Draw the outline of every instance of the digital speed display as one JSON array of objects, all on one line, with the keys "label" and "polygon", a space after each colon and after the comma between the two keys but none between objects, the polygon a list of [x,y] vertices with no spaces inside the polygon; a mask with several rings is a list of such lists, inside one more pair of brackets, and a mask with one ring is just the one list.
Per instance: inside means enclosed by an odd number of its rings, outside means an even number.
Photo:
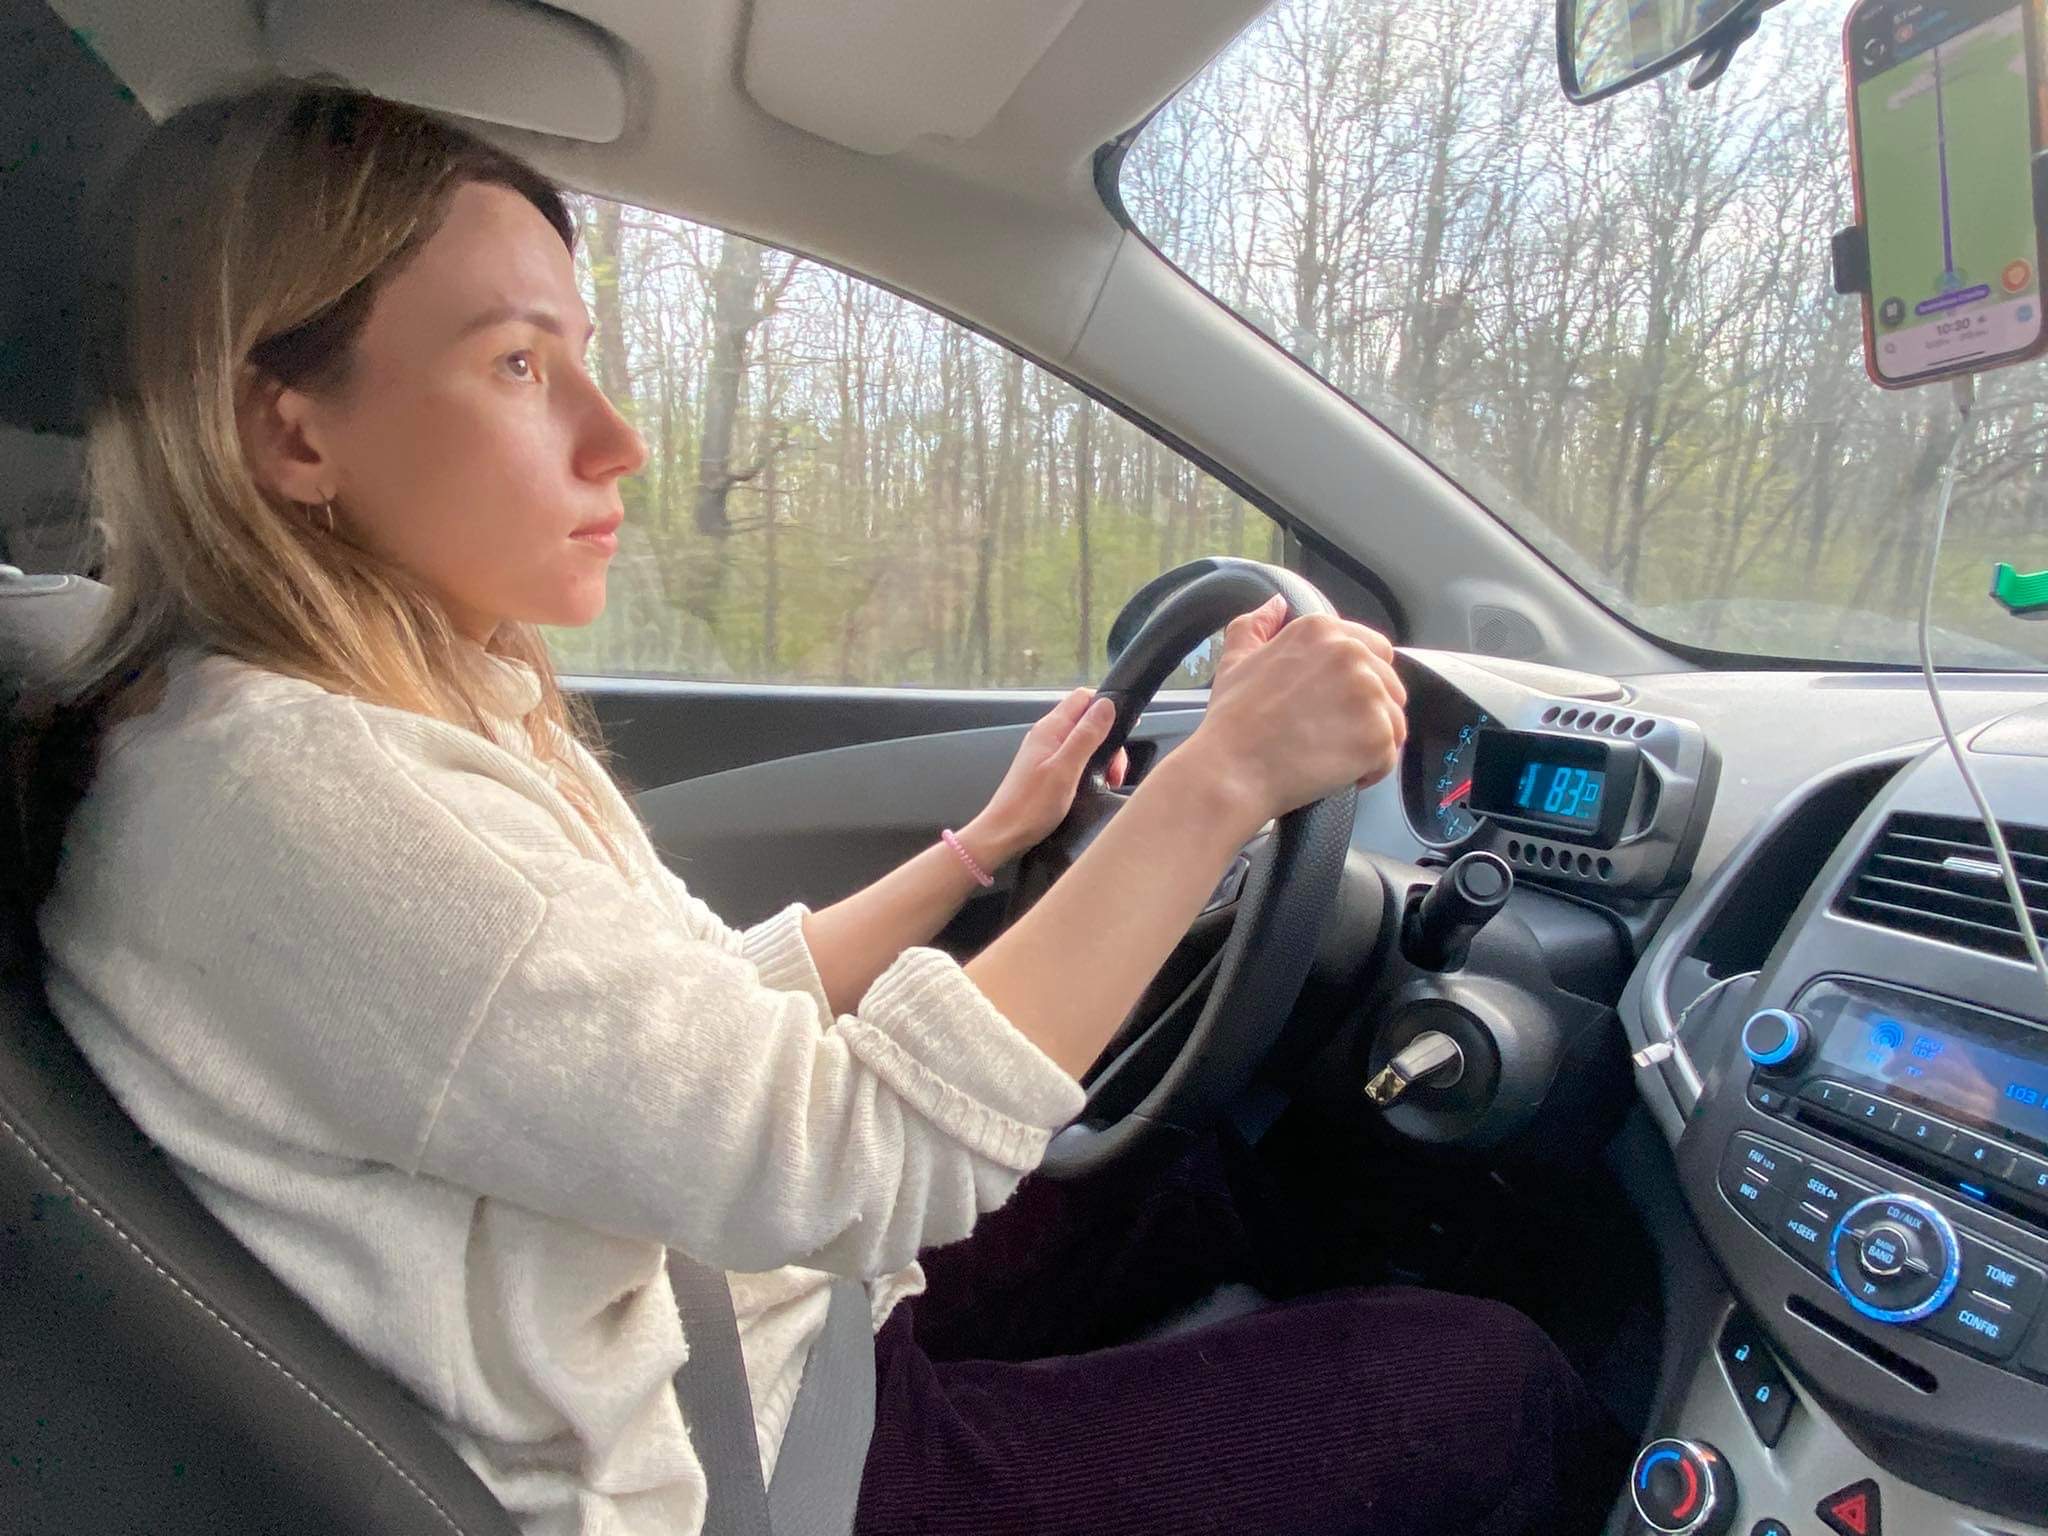
[{"label": "digital speed display", "polygon": [[1514,804],[1527,816],[1555,819],[1590,830],[1598,824],[1606,776],[1603,769],[1532,760],[1525,765],[1515,791]]},{"label": "digital speed display", "polygon": [[1605,846],[1617,844],[1635,787],[1640,755],[1634,744],[1544,732],[1481,728],[1472,761],[1471,810],[1509,825],[1519,825]]}]

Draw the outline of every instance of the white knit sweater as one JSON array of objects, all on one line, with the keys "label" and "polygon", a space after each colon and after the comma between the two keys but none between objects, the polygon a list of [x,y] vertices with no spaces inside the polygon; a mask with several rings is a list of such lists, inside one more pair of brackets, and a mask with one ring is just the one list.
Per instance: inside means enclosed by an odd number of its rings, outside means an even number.
[{"label": "white knit sweater", "polygon": [[613,866],[514,725],[540,697],[531,671],[482,653],[495,740],[405,711],[375,706],[220,655],[184,650],[173,659],[161,704],[109,732],[98,777],[68,830],[58,885],[40,915],[52,1007],[112,1092],[214,1215],[354,1346],[400,1381],[530,1536],[694,1536],[702,1527],[706,1488],[672,1386],[687,1348],[664,1266],[669,1246],[730,1273],[766,1476],[770,1476],[807,1352],[824,1320],[831,1274],[868,1279],[874,1325],[923,1285],[916,1252],[958,1238],[1009,1194],[1083,1102],[1077,1083],[1002,1017],[945,953],[911,947],[872,985],[857,1013],[833,1019],[794,905],[742,934],[724,925],[662,865],[633,811],[605,782],[603,814],[629,852],[630,879]]}]

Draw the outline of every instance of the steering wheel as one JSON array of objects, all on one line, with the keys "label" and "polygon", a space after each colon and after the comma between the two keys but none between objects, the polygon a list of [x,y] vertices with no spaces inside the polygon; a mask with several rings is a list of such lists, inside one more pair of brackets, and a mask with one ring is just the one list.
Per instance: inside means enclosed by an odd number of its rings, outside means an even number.
[{"label": "steering wheel", "polygon": [[[1327,915],[1337,893],[1353,825],[1356,791],[1351,786],[1279,817],[1247,845],[1191,931],[1230,924],[1221,948],[1163,1006],[1151,1007],[1151,988],[1084,1081],[1088,1097],[1080,1115],[1052,1139],[1039,1171],[1056,1179],[1080,1179],[1139,1158],[1207,1125],[1244,1088],[1281,1033],[1308,974]],[[1070,814],[1050,836],[1024,855],[1004,926],[1016,921],[1085,850],[1130,796],[1107,785],[1107,767],[1161,686],[1192,650],[1230,621],[1281,594],[1290,618],[1335,611],[1314,585],[1282,567],[1216,556],[1199,562],[1210,571],[1165,595],[1111,665],[1097,693],[1115,703],[1115,723],[1082,775]],[[1209,979],[1214,980],[1190,1027],[1187,1017]]]}]

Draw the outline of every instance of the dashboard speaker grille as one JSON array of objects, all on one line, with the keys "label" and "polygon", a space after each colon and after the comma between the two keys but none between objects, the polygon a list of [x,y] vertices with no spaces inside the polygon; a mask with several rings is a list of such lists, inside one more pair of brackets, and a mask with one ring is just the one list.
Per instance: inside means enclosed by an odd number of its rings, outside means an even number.
[{"label": "dashboard speaker grille", "polygon": [[[1986,830],[1980,820],[1902,812],[1889,819],[1841,897],[1837,910],[1865,921],[1998,956],[2026,960],[2025,945]],[[2001,823],[2037,933],[2048,933],[2048,829]]]},{"label": "dashboard speaker grille", "polygon": [[1515,609],[1494,605],[1477,605],[1470,613],[1473,648],[1483,654],[1531,660],[1541,655],[1544,647],[1542,633],[1528,617]]}]

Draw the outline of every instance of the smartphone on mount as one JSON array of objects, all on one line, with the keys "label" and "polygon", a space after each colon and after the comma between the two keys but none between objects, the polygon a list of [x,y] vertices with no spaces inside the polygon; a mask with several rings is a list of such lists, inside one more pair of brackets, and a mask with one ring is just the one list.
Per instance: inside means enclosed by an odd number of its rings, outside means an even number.
[{"label": "smartphone on mount", "polygon": [[1862,297],[1866,369],[1876,385],[1895,389],[2016,362],[2048,350],[2042,303],[2043,242],[2034,197],[2033,159],[2041,144],[2035,103],[2039,84],[2036,0],[1856,0],[1843,24],[1855,203],[1868,245],[1870,288]]}]

